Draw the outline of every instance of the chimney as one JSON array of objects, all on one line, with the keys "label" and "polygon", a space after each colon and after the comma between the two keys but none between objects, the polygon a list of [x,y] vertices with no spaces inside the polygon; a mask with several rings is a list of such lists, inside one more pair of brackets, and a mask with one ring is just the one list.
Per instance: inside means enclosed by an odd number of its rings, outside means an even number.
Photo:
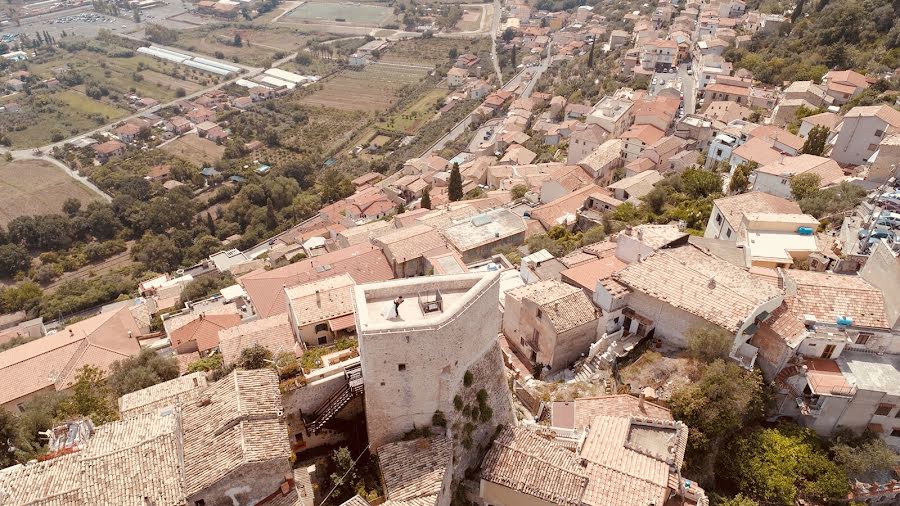
[{"label": "chimney", "polygon": [[639,409],[644,410],[645,394],[642,390],[639,397],[639,403],[638,405]]},{"label": "chimney", "polygon": [[211,397],[207,394],[205,394],[201,396],[196,400],[196,405],[199,407],[208,406],[211,402]]}]

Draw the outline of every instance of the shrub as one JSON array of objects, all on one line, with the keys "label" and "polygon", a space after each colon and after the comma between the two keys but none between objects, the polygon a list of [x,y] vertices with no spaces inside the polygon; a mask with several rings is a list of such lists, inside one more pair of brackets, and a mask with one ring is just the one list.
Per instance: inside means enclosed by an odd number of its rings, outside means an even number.
[{"label": "shrub", "polygon": [[474,376],[470,371],[466,371],[464,375],[463,382],[465,387],[469,387],[473,384],[474,380]]}]

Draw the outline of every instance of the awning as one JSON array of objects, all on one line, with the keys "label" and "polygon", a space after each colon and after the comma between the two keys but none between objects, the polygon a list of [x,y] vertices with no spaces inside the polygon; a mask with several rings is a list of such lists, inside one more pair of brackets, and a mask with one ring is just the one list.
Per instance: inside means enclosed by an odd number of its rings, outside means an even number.
[{"label": "awning", "polygon": [[347,330],[345,329],[355,328],[355,313],[351,313],[346,315],[335,318],[329,320],[329,325],[330,329],[334,332],[341,330]]}]

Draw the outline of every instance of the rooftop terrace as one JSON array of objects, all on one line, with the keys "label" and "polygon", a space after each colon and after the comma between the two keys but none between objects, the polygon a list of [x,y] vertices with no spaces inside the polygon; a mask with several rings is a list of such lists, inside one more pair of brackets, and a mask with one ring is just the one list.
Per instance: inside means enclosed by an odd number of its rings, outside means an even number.
[{"label": "rooftop terrace", "polygon": [[[451,318],[467,304],[475,299],[489,286],[498,280],[498,272],[478,272],[461,274],[412,278],[355,286],[355,299],[358,327],[361,332],[398,329],[413,326],[426,326],[439,325]],[[403,297],[403,302],[397,306],[394,301],[399,297]]]}]

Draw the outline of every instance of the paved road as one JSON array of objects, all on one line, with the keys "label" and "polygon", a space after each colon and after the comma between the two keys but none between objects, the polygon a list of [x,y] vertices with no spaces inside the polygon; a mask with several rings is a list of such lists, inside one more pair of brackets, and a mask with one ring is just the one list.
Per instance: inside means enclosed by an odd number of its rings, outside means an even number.
[{"label": "paved road", "polygon": [[491,57],[494,68],[498,78],[498,82],[503,82],[502,72],[501,71],[497,54],[497,33],[499,29],[500,23],[502,5],[500,0],[494,0],[493,4],[494,6],[494,13],[492,19],[491,38],[492,42],[491,49]]},{"label": "paved road", "polygon": [[[527,98],[532,92],[535,85],[544,71],[548,68],[550,60],[550,56],[547,56],[538,67],[527,68],[514,76],[502,87],[502,90],[511,91],[519,87],[526,74],[534,74],[522,94],[522,97]],[[469,114],[458,123],[444,136],[433,144],[420,155],[423,157],[432,152],[440,151],[448,144],[456,139],[466,131],[472,125],[472,114]],[[548,46],[548,55],[551,49]]]},{"label": "paved road", "polygon": [[688,68],[689,64],[686,63],[679,66],[678,71],[678,75],[681,79],[683,84],[684,106],[685,115],[695,113],[696,101],[696,82],[694,77],[688,74]]}]

